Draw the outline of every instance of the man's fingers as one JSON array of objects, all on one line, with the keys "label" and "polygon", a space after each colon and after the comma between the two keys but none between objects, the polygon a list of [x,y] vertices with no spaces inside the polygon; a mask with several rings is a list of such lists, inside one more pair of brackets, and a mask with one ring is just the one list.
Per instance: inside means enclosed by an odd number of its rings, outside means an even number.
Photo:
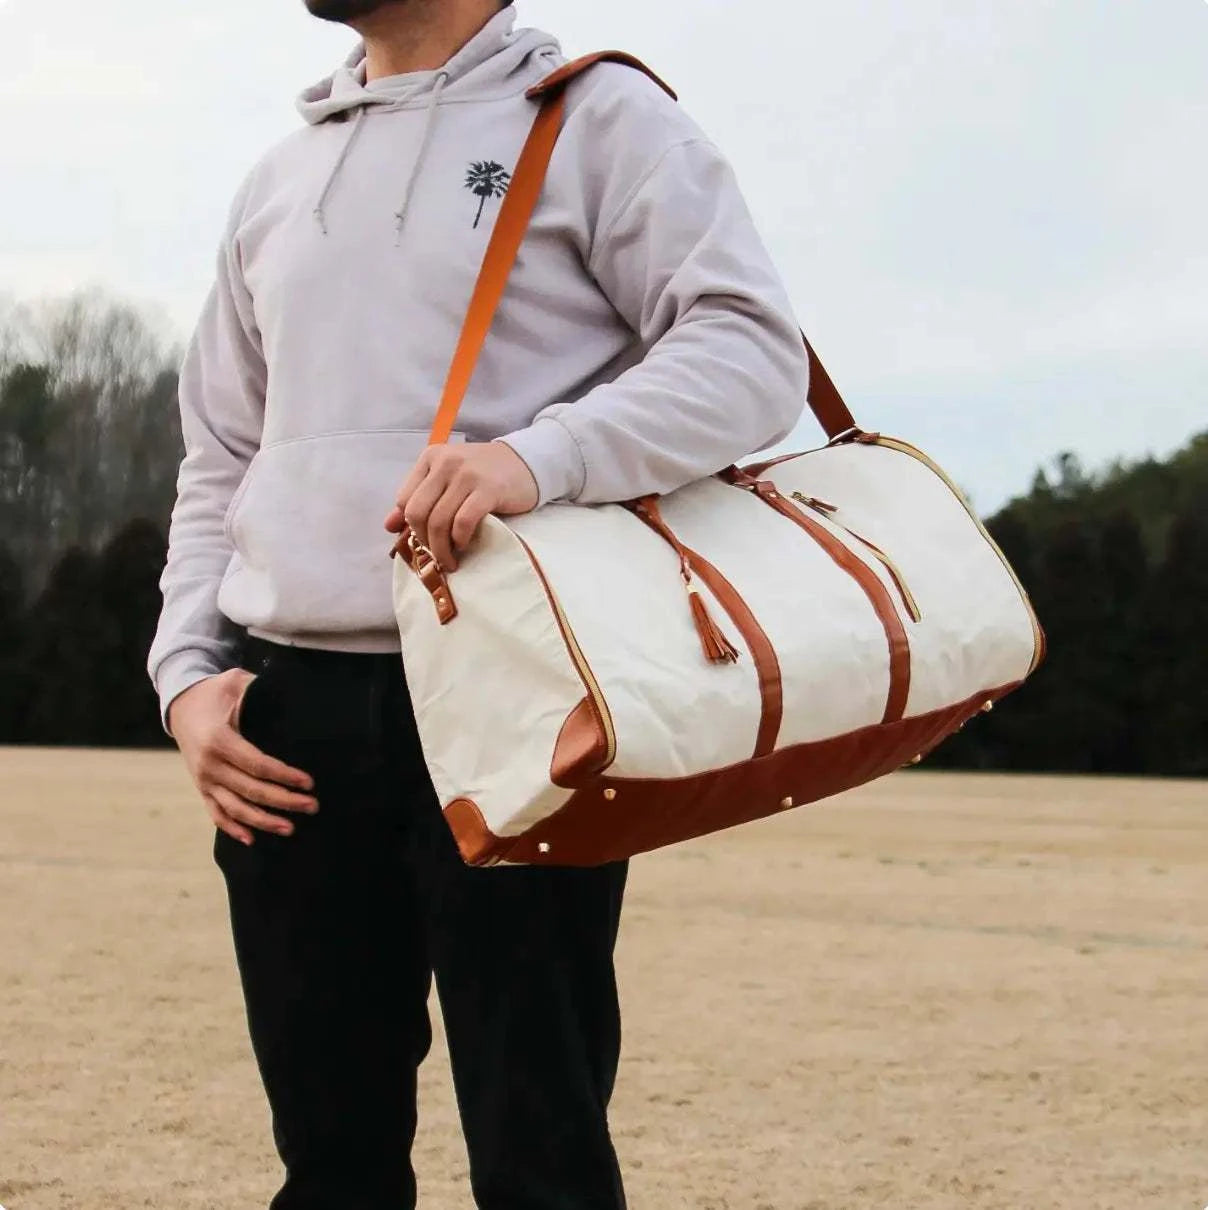
[{"label": "man's fingers", "polygon": [[442,569],[449,571],[455,570],[458,564],[452,534],[455,519],[464,503],[472,494],[472,488],[455,477],[445,490],[433,508],[427,520],[427,543]]},{"label": "man's fingers", "polygon": [[273,782],[308,794],[314,787],[313,778],[304,771],[294,768],[262,752],[231,727],[223,735],[217,746],[217,755],[225,762],[261,781]]},{"label": "man's fingers", "polygon": [[428,545],[427,523],[429,515],[448,485],[455,471],[447,452],[433,453],[429,451],[424,474],[411,490],[399,493],[398,502],[406,521],[423,545]]},{"label": "man's fingers", "polygon": [[427,475],[433,452],[430,446],[416,462],[397,494],[395,506],[388,515],[385,522],[385,528],[391,533],[400,533],[406,524],[404,509],[418,487]]},{"label": "man's fingers", "polygon": [[400,510],[404,509],[409,499],[427,476],[433,457],[433,450],[430,446],[418,458],[398,492],[396,498],[396,502]]},{"label": "man's fingers", "polygon": [[318,802],[313,796],[297,793],[271,781],[258,779],[247,774],[233,764],[227,764],[216,773],[215,780],[247,802],[259,806],[314,815],[318,810]]},{"label": "man's fingers", "polygon": [[203,801],[215,827],[246,847],[254,844],[254,838],[251,832],[234,821],[225,813],[212,796],[207,794],[203,796]]},{"label": "man's fingers", "polygon": [[217,785],[211,789],[210,794],[221,811],[232,820],[258,831],[270,833],[285,837],[292,836],[294,831],[293,823],[254,806],[223,786]]},{"label": "man's fingers", "polygon": [[451,528],[451,541],[455,550],[463,551],[467,548],[485,517],[491,512],[490,504],[486,496],[476,491],[467,496],[458,509]]},{"label": "man's fingers", "polygon": [[406,523],[422,545],[429,546],[429,517],[444,491],[446,486],[445,479],[435,474],[430,474],[416,489],[409,498],[403,510]]}]

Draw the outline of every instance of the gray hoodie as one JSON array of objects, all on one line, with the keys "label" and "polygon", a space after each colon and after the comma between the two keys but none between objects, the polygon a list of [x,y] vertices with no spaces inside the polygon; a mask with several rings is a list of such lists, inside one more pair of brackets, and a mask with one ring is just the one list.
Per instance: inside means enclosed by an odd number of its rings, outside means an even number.
[{"label": "gray hoodie", "polygon": [[[515,29],[513,8],[498,14],[441,69],[365,83],[364,48],[299,100],[307,125],[266,153],[238,190],[218,258],[217,278],[182,366],[180,400],[185,447],[162,587],[164,606],[148,665],[163,708],[190,686],[235,664],[238,627],[277,641],[350,651],[398,651],[391,601],[390,539],[381,524],[426,438],[495,216],[536,109],[524,91],[565,61],[557,42],[537,30]],[[454,440],[506,440],[538,480],[541,502],[601,503],[672,490],[783,438],[801,414],[809,373],[791,308],[724,158],[678,106],[642,73],[606,63],[570,86],[566,121],[533,222],[465,402]]]}]

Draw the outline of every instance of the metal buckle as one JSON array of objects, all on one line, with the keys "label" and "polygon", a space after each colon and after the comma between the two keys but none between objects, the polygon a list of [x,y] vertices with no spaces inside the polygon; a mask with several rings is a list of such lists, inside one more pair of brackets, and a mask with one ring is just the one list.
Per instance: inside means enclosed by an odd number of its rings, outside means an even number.
[{"label": "metal buckle", "polygon": [[857,426],[853,426],[830,439],[827,444],[828,448],[853,440],[862,434],[863,430]]},{"label": "metal buckle", "polygon": [[413,531],[408,533],[407,546],[413,557],[412,561],[414,570],[421,571],[421,557],[443,574],[443,570],[433,552],[425,545],[419,542]]}]

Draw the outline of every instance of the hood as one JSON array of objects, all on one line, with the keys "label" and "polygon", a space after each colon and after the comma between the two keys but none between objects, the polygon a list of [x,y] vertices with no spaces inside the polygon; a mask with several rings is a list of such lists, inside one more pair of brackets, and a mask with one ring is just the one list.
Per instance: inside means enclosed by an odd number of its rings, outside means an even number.
[{"label": "hood", "polygon": [[363,43],[355,47],[342,68],[302,93],[297,106],[307,123],[315,127],[339,115],[341,121],[356,112],[314,207],[314,216],[322,234],[327,235],[327,203],[361,131],[367,114],[421,106],[427,109],[418,153],[411,167],[396,215],[396,244],[400,241],[414,189],[433,134],[439,106],[445,101],[489,100],[514,95],[554,70],[564,61],[559,44],[552,36],[533,29],[515,29],[515,10],[510,6],[499,12],[440,69],[408,73],[366,83],[366,57]]},{"label": "hood", "polygon": [[375,91],[374,83],[366,84],[366,57],[363,43],[357,45],[339,69],[301,94],[297,107],[308,124],[317,125],[334,116],[368,108],[387,110],[404,107],[439,87],[440,100],[459,101],[494,98],[515,93],[556,68],[563,61],[560,46],[552,36],[530,28],[515,29],[516,11],[510,6],[496,15],[440,69],[391,77],[389,91]]}]

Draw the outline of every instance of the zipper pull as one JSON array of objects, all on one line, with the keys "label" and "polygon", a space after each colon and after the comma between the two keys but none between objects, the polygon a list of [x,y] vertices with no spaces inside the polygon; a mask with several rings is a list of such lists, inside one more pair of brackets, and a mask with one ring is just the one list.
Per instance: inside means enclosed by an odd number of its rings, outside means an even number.
[{"label": "zipper pull", "polygon": [[832,514],[839,511],[838,506],[833,505],[814,497],[807,496],[798,491],[794,491],[791,496],[800,503],[827,514]]},{"label": "zipper pull", "polygon": [[[891,558],[878,546],[840,521],[831,518],[833,523],[850,535],[868,549],[887,571],[911,620],[917,624],[922,620],[921,611],[900,570]],[[838,507],[798,492],[792,492],[793,498],[802,504],[826,514],[838,513]]]},{"label": "zipper pull", "polygon": [[707,659],[712,663],[736,663],[739,657],[739,652],[720,629],[709,613],[704,600],[696,590],[690,589],[688,595],[695,624]]},{"label": "zipper pull", "polygon": [[646,525],[661,536],[679,556],[681,577],[687,592],[694,623],[706,658],[711,664],[737,663],[740,654],[711,616],[704,600],[694,588],[691,564],[691,553],[678,539],[663,518],[656,497],[645,497],[628,506]]}]

